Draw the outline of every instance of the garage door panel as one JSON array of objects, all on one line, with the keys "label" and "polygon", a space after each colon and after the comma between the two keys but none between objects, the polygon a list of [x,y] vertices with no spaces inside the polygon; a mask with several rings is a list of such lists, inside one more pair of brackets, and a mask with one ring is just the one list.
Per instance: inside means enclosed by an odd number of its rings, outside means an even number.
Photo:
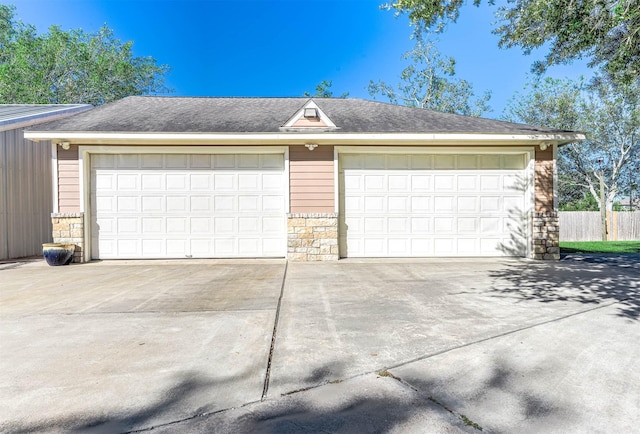
[{"label": "garage door panel", "polygon": [[481,175],[480,178],[480,189],[483,191],[499,191],[501,186],[500,179],[502,178],[498,175]]},{"label": "garage door panel", "polygon": [[218,213],[226,213],[224,212],[231,213],[237,211],[236,204],[237,196],[233,195],[216,195],[214,198],[213,212]]},{"label": "garage door panel", "polygon": [[[140,160],[141,158],[140,164],[141,168],[148,169],[158,169],[163,167],[163,163],[164,159],[162,154],[142,154]],[[93,157],[92,160],[93,162]]]},{"label": "garage door panel", "polygon": [[140,232],[141,228],[139,225],[139,219],[130,217],[120,217],[116,219],[116,232],[123,234],[136,234]]},{"label": "garage door panel", "polygon": [[525,169],[526,165],[525,159],[522,154],[517,154],[513,155],[502,155],[503,163],[503,169],[512,170],[521,170]]},{"label": "garage door panel", "polygon": [[454,175],[436,175],[434,178],[434,190],[437,192],[452,192],[455,188],[454,179],[455,179]]},{"label": "garage door panel", "polygon": [[457,182],[458,191],[462,192],[471,191],[477,191],[478,187],[477,175],[458,175],[457,178],[458,184]]},{"label": "garage door panel", "polygon": [[[341,205],[340,248],[343,256],[476,256],[526,255],[526,229],[527,224],[525,195],[528,190],[524,154],[502,156],[473,154],[449,155],[400,155],[344,154],[340,156]],[[512,240],[511,233],[517,233]]]},{"label": "garage door panel", "polygon": [[436,233],[453,233],[454,231],[453,217],[447,216],[449,217],[434,217],[434,228]]},{"label": "garage door panel", "polygon": [[409,211],[412,212],[417,212],[419,213],[428,211],[432,209],[431,203],[433,198],[428,196],[412,196],[410,199],[410,203],[411,205]]},{"label": "garage door panel", "polygon": [[154,191],[161,191],[165,189],[164,184],[164,178],[161,174],[154,173],[150,174],[141,174],[141,187],[143,191],[153,192]]},{"label": "garage door panel", "polygon": [[[280,235],[282,228],[282,222],[281,218],[277,217],[263,217],[262,220],[261,233],[267,235],[265,234],[274,235]],[[269,238],[272,240],[274,238]]]},{"label": "garage door panel", "polygon": [[284,161],[282,154],[265,155],[143,154],[122,156],[104,155],[92,155],[91,205],[94,222],[92,236],[92,257],[97,258],[127,258],[240,257],[283,256],[286,252],[286,239]]},{"label": "garage door panel", "polygon": [[454,209],[454,198],[450,196],[435,196],[434,199],[434,204],[433,211],[436,213],[451,213]]},{"label": "garage door panel", "polygon": [[387,199],[386,209],[388,213],[406,213],[409,205],[409,197],[403,196],[394,195],[392,196],[388,196]]},{"label": "garage door panel", "polygon": [[478,169],[478,155],[459,155],[458,158],[458,169],[465,170],[469,170],[469,169],[473,170]]},{"label": "garage door panel", "polygon": [[432,224],[432,218],[428,217],[410,217],[411,221],[410,232],[412,234],[429,233],[433,233]]},{"label": "garage door panel", "polygon": [[480,161],[479,168],[482,169],[489,170],[489,169],[493,170],[497,170],[501,169],[501,156],[497,155],[483,155],[479,156],[479,163]]},{"label": "garage door panel", "polygon": [[139,196],[127,196],[121,195],[116,198],[116,207],[115,212],[120,213],[136,212],[140,212],[141,208],[140,204],[141,202]]},{"label": "garage door panel", "polygon": [[474,256],[478,250],[478,240],[473,238],[458,238],[457,241],[457,246],[456,253],[461,256]]},{"label": "garage door panel", "polygon": [[434,254],[437,256],[454,256],[456,252],[455,252],[453,247],[454,245],[454,240],[451,238],[434,238]]},{"label": "garage door panel", "polygon": [[464,234],[475,234],[478,229],[478,217],[458,217],[457,222],[458,223],[457,228],[459,233]]},{"label": "garage door panel", "polygon": [[479,207],[478,198],[474,196],[457,196],[457,209],[458,213],[475,213],[479,212]]},{"label": "garage door panel", "polygon": [[189,232],[188,227],[189,229],[187,218],[183,217],[166,217],[166,222],[167,234],[176,235],[187,235]]},{"label": "garage door panel", "polygon": [[143,195],[141,198],[142,213],[165,212],[167,209],[166,198],[161,196],[153,196]]},{"label": "garage door panel", "polygon": [[447,155],[438,155],[434,157],[434,163],[433,168],[437,170],[440,169],[440,170],[451,169],[455,169],[455,163],[456,159],[455,156]]},{"label": "garage door panel", "polygon": [[433,238],[419,238],[413,237],[411,240],[411,256],[433,256]]},{"label": "garage door panel", "polygon": [[388,190],[392,192],[410,192],[410,187],[411,179],[406,175],[388,175]]},{"label": "garage door panel", "polygon": [[163,218],[149,217],[141,217],[142,229],[142,233],[146,235],[147,234],[151,235],[164,233],[164,229],[165,225],[164,224]]},{"label": "garage door panel", "polygon": [[283,190],[283,177],[278,173],[272,173],[274,174],[268,173],[270,174],[262,174],[262,191],[269,192],[269,191],[280,192]]},{"label": "garage door panel", "polygon": [[[409,232],[409,219],[405,217],[390,217],[387,219],[388,223],[388,230],[390,234],[398,233],[405,234]],[[385,220],[384,218],[380,220]]]},{"label": "garage door panel", "polygon": [[142,257],[153,257],[160,253],[161,254],[167,252],[164,249],[164,240],[160,239],[142,239]]}]

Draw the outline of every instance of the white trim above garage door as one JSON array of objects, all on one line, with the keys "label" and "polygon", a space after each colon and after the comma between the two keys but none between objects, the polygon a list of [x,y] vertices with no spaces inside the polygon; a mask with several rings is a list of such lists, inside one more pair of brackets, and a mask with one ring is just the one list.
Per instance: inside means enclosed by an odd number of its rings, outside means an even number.
[{"label": "white trim above garage door", "polygon": [[167,152],[163,149],[149,149],[145,152],[107,153],[90,153],[89,192],[91,231],[91,258],[97,259],[190,258],[284,257],[286,253],[286,217],[288,198],[286,178],[286,152],[281,149],[252,153],[236,148],[236,153],[225,152],[221,149],[205,151],[201,149],[179,153],[174,148]]},{"label": "white trim above garage door", "polygon": [[466,149],[452,150],[417,148],[393,149],[342,147],[337,150],[339,162],[340,251],[342,257],[427,257],[527,256],[529,252],[529,217],[533,200],[532,151],[528,149]]}]

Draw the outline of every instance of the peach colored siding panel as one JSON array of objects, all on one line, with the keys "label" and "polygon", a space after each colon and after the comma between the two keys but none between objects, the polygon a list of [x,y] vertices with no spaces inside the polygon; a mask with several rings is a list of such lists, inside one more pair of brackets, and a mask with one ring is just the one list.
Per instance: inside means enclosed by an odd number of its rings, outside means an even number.
[{"label": "peach colored siding panel", "polygon": [[535,212],[548,212],[554,210],[554,193],[553,189],[554,183],[554,169],[553,150],[551,146],[547,150],[543,151],[536,149],[535,154]]},{"label": "peach colored siding panel", "polygon": [[334,151],[333,146],[320,146],[311,152],[305,146],[291,146],[289,150],[290,169],[290,213],[324,212],[334,212],[335,207],[334,188]]},{"label": "peach colored siding panel", "polygon": [[74,145],[67,151],[57,146],[58,170],[58,204],[59,212],[63,213],[68,212],[79,212],[80,208],[79,168],[78,155],[78,147]]},{"label": "peach colored siding panel", "polygon": [[319,119],[308,119],[303,117],[299,119],[291,126],[296,128],[301,127],[320,127],[320,128],[324,127],[328,127],[328,126],[323,120]]}]

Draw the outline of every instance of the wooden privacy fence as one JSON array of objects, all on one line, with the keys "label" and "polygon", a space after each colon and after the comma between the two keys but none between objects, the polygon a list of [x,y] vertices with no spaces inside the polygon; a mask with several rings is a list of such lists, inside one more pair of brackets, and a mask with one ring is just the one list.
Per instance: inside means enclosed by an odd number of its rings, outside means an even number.
[{"label": "wooden privacy fence", "polygon": [[[598,241],[602,240],[602,234],[601,217],[599,211],[566,211],[564,212],[559,212],[560,234],[560,241]],[[628,212],[616,212],[607,211],[607,240],[612,241],[625,241],[640,240],[640,211]]]}]

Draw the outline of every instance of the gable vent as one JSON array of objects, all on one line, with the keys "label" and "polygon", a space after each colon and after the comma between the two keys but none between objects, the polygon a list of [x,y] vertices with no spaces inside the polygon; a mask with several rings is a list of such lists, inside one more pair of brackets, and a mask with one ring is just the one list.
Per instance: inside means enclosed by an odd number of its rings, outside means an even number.
[{"label": "gable vent", "polygon": [[319,114],[317,108],[310,107],[306,107],[305,109],[304,107],[304,112],[303,116],[308,119],[319,119]]}]

